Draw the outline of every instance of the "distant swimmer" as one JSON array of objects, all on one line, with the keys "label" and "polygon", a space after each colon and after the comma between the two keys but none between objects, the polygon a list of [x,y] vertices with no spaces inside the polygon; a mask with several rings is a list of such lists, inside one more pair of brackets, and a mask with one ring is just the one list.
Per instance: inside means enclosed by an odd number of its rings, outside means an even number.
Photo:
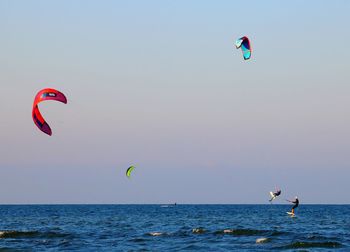
[{"label": "distant swimmer", "polygon": [[291,211],[291,214],[294,215],[294,209],[298,207],[299,203],[298,197],[296,196],[294,200],[290,201],[292,200],[286,200],[294,204]]},{"label": "distant swimmer", "polygon": [[274,192],[270,192],[271,199],[269,201],[271,202],[277,197],[281,194],[281,190],[280,189],[276,189],[276,191]]}]

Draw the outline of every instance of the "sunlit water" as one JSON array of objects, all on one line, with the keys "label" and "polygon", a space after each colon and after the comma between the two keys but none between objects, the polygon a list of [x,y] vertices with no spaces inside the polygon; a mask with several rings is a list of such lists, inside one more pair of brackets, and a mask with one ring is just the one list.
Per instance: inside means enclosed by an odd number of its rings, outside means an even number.
[{"label": "sunlit water", "polygon": [[24,205],[0,206],[0,251],[27,250],[44,251],[48,250],[75,251],[268,251],[273,250],[296,251],[328,251],[333,250],[350,251],[350,205],[301,205],[296,212],[296,217],[292,218],[285,213],[290,210],[290,205],[170,205]]}]

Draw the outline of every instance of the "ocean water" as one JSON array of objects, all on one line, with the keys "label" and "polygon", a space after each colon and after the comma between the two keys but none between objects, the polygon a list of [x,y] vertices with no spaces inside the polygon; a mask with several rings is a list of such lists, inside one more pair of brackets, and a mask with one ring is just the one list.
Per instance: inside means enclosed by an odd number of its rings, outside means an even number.
[{"label": "ocean water", "polygon": [[300,205],[296,212],[296,217],[292,218],[285,213],[290,210],[290,205],[179,205],[172,205],[0,205],[0,251],[269,251],[273,250],[294,251],[350,251],[350,205]]}]

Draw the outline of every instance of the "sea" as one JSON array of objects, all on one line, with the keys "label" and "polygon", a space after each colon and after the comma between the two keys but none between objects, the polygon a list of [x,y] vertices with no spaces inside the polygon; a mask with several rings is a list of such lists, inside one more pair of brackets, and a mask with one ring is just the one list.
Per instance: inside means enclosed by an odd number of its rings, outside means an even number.
[{"label": "sea", "polygon": [[0,251],[334,251],[350,251],[350,205],[301,205],[297,208],[295,217],[290,216],[285,212],[290,211],[290,205],[279,205],[275,204],[261,205],[198,205],[166,204],[164,205],[0,205]]}]

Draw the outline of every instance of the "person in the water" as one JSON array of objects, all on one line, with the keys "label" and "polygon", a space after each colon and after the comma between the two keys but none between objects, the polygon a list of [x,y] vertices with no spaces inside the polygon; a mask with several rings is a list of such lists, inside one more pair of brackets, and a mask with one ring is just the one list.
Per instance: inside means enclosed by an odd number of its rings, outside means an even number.
[{"label": "person in the water", "polygon": [[298,207],[299,203],[299,200],[297,196],[296,196],[294,200],[293,201],[287,200],[290,202],[294,204],[291,211],[293,215],[294,213],[294,209]]},{"label": "person in the water", "polygon": [[273,200],[281,194],[281,190],[279,189],[277,189],[276,192],[270,193],[271,195],[271,199],[268,201],[272,202],[272,200]]}]

